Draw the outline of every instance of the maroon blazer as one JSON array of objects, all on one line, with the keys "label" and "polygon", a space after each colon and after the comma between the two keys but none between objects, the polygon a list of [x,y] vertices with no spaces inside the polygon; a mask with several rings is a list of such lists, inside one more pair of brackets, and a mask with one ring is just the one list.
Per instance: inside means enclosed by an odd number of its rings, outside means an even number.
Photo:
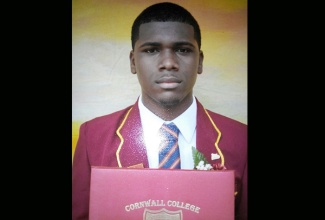
[{"label": "maroon blazer", "polygon": [[[79,137],[75,151],[72,168],[72,220],[88,219],[89,203],[90,178],[91,166],[127,167],[139,164],[143,164],[144,168],[148,168],[148,161],[142,133],[142,129],[137,99],[135,104],[124,109],[107,115],[95,118],[82,124],[80,127]],[[217,146],[223,154],[224,166],[228,169],[235,170],[235,175],[236,179],[235,183],[237,192],[235,201],[236,213],[237,219],[247,219],[247,125],[205,109],[196,98],[197,104],[196,147],[208,160],[212,164],[216,162],[211,160],[211,153],[217,153]]]}]

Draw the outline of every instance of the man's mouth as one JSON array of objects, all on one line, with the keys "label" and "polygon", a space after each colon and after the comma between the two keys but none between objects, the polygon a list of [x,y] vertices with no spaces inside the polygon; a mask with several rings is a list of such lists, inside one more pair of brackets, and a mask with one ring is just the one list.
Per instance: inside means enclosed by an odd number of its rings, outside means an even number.
[{"label": "man's mouth", "polygon": [[181,82],[182,81],[175,77],[163,77],[159,78],[156,82],[161,88],[166,89],[173,89],[177,87]]}]

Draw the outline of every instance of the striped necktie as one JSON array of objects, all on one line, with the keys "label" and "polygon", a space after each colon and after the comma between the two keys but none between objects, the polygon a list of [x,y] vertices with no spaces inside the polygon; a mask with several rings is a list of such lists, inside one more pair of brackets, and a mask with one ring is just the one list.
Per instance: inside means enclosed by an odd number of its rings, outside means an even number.
[{"label": "striped necktie", "polygon": [[168,124],[164,123],[160,129],[159,131],[160,133],[161,142],[159,146],[159,168],[176,169],[180,169],[180,156],[178,142],[178,138],[179,130],[175,124],[173,123]]}]

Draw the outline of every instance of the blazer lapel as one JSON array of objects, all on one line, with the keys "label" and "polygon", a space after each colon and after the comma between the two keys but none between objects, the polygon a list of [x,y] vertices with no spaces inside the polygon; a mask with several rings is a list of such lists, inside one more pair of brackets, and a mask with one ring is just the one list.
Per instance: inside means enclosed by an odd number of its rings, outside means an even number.
[{"label": "blazer lapel", "polygon": [[[196,138],[196,147],[200,152],[204,154],[204,155],[211,165],[215,163],[216,163],[216,161],[211,159],[211,154],[214,153],[218,153],[215,144],[219,136],[218,132],[216,130],[213,126],[201,103],[197,100],[197,117]],[[218,162],[220,161],[219,159]]]},{"label": "blazer lapel", "polygon": [[123,126],[120,131],[120,133],[124,141],[120,149],[118,157],[119,157],[122,167],[127,167],[134,166],[139,167],[136,165],[142,164],[141,166],[148,169],[148,162],[145,144],[144,145],[143,133],[138,105],[138,100],[129,113],[125,121]]}]

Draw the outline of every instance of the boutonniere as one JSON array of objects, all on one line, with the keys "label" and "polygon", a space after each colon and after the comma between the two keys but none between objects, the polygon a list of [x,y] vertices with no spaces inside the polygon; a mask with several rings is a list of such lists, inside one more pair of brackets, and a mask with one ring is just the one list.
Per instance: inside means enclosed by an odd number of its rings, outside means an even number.
[{"label": "boutonniere", "polygon": [[[197,170],[225,170],[226,168],[226,167],[219,163],[215,163],[211,165],[208,161],[205,156],[194,147],[192,147],[193,158],[194,162],[194,169]],[[211,160],[215,160],[220,158],[219,154],[213,153],[211,155]]]}]

